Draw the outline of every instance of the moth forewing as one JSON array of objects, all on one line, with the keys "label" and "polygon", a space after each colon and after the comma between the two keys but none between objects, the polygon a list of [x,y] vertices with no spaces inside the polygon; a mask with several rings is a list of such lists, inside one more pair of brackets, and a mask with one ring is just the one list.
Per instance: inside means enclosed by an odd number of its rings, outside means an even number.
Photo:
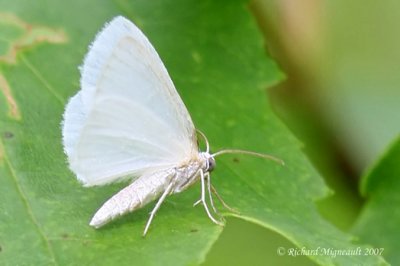
[{"label": "moth forewing", "polygon": [[175,88],[159,56],[149,41],[136,25],[119,15],[110,22],[98,33],[85,58],[81,71],[81,89],[67,104],[62,125],[64,150],[67,155],[70,168],[85,186],[102,185],[123,180],[128,173],[131,178],[139,177],[151,169],[165,169],[190,159],[191,154],[197,152],[194,141],[195,129],[189,114]]}]

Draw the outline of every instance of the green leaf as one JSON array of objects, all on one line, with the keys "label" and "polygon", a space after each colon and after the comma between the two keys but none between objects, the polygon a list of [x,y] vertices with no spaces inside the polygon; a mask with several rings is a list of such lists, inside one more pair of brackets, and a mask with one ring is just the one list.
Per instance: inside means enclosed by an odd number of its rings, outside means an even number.
[{"label": "green leaf", "polygon": [[[245,1],[98,1],[4,1],[0,2],[1,24],[12,32],[5,37],[5,47],[15,48],[9,57],[15,56],[15,61],[1,60],[0,151],[0,265],[65,265],[70,264],[89,265],[150,265],[154,264],[173,265],[197,264],[201,262],[223,229],[209,221],[201,207],[192,208],[192,204],[199,196],[199,186],[168,198],[156,217],[148,236],[144,239],[140,236],[152,205],[124,217],[99,230],[88,227],[88,221],[99,206],[126,184],[121,184],[92,188],[83,188],[67,168],[61,144],[60,124],[66,101],[79,89],[79,76],[77,68],[96,32],[115,15],[122,14],[133,20],[151,40],[163,60],[197,127],[206,133],[213,149],[232,147],[270,153],[285,160],[286,167],[257,158],[241,156],[229,156],[218,158],[212,181],[226,201],[240,212],[237,217],[272,229],[286,237],[299,247],[308,249],[325,248],[336,250],[355,249],[350,236],[336,229],[319,216],[313,201],[328,195],[328,190],[320,177],[302,154],[299,143],[274,115],[267,101],[266,88],[282,79],[283,75],[272,60],[265,55],[262,39]],[[384,262],[380,257],[334,256],[320,254],[309,257],[322,265],[377,265]],[[32,36],[31,28],[37,33]]]},{"label": "green leaf", "polygon": [[400,204],[400,196],[399,192],[400,188],[400,139],[399,136],[396,140],[363,178],[361,186],[361,190],[364,196],[369,199],[363,210],[355,226],[354,231],[362,240],[375,246],[370,252],[378,252],[383,251],[382,255],[393,265],[400,265],[400,256],[398,252],[400,248],[399,240],[400,236],[399,226],[400,222],[400,213],[397,208]]}]

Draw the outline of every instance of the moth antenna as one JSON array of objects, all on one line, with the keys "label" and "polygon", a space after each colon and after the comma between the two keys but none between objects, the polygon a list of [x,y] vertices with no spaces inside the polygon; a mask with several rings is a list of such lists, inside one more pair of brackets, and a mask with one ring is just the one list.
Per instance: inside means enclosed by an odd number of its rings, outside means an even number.
[{"label": "moth antenna", "polygon": [[213,157],[215,157],[224,154],[244,154],[258,157],[274,161],[282,165],[285,165],[284,161],[278,158],[268,154],[264,154],[256,152],[244,150],[236,149],[223,149],[225,150],[221,150],[211,155]]},{"label": "moth antenna", "polygon": [[206,152],[209,153],[209,143],[207,138],[203,132],[198,129],[195,130],[199,133],[199,134],[204,140],[206,143]]}]

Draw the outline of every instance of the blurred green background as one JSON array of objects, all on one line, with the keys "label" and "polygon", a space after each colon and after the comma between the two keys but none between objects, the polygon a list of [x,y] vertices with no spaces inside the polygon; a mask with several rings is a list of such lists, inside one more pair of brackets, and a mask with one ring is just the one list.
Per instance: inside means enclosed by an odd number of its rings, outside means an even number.
[{"label": "blurred green background", "polygon": [[[250,7],[265,37],[267,45],[266,50],[276,60],[287,75],[286,81],[269,90],[275,111],[282,118],[292,131],[304,144],[304,150],[334,192],[332,196],[318,203],[320,212],[340,229],[348,231],[359,213],[363,200],[359,196],[358,183],[361,176],[400,132],[400,2],[392,0],[378,1],[369,0],[365,1],[269,0],[256,0],[251,2]],[[308,265],[314,264],[306,258],[290,258],[271,252],[279,246],[288,247],[294,246],[275,233],[235,219],[230,219],[227,227],[209,255],[204,265]]]}]

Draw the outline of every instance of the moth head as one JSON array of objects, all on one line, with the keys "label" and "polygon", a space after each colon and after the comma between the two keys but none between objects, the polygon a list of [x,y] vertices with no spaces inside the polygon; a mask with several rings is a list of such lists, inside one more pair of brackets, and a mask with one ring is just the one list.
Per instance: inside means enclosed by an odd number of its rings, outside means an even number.
[{"label": "moth head", "polygon": [[203,159],[203,171],[207,172],[211,172],[215,168],[216,164],[214,157],[209,153],[207,152],[201,152],[200,155]]},{"label": "moth head", "polygon": [[209,156],[207,159],[207,170],[208,172],[212,172],[214,169],[216,165],[216,162],[213,156]]}]

